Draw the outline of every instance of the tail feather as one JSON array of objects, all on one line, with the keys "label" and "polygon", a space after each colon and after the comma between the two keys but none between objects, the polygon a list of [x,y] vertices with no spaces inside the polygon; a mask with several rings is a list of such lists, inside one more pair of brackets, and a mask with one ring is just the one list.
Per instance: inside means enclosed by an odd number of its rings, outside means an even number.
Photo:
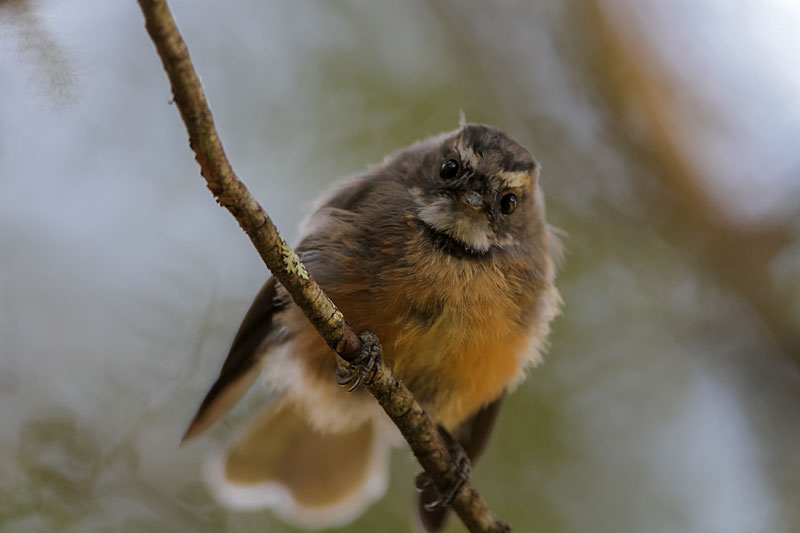
[{"label": "tail feather", "polygon": [[269,507],[284,521],[304,529],[318,529],[342,525],[355,519],[370,504],[383,495],[387,487],[389,446],[377,431],[374,422],[367,421],[353,430],[341,433],[321,433],[310,425],[301,408],[289,401],[281,401],[262,412],[230,447],[207,464],[207,478],[214,493],[222,502],[232,507],[247,509]]}]

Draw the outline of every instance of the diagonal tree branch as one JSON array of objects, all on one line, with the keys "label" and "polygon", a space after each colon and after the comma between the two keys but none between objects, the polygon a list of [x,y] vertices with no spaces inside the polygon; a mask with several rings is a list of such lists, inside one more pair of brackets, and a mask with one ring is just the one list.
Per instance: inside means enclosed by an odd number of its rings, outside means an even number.
[{"label": "diagonal tree branch", "polygon": [[[165,0],[138,0],[145,18],[145,26],[154,43],[172,87],[173,96],[189,135],[189,142],[208,187],[219,203],[230,211],[250,238],[268,268],[289,293],[330,347],[346,361],[351,362],[360,354],[362,343],[331,300],[327,297],[297,256],[283,239],[266,213],[236,176],[223,150],[202,87],[189,56],[188,50],[179,32]],[[366,386],[400,430],[419,462],[440,489],[444,490],[455,481],[456,468],[434,423],[395,374],[384,365],[380,365],[374,379]],[[469,480],[451,504],[470,532],[510,532],[511,528],[497,518]]]}]

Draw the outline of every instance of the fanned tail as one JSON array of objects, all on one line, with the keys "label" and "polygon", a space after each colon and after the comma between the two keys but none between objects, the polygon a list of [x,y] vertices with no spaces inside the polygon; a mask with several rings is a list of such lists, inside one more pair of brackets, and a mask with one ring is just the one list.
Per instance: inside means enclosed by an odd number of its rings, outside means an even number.
[{"label": "fanned tail", "polygon": [[270,507],[278,517],[290,524],[306,529],[321,529],[343,525],[353,520],[385,492],[388,480],[389,443],[379,434],[374,421],[369,420],[349,431],[337,433],[321,433],[310,424],[302,408],[291,400],[282,400],[264,410],[224,452],[210,460],[206,466],[207,479],[216,497],[228,506],[244,509]]}]

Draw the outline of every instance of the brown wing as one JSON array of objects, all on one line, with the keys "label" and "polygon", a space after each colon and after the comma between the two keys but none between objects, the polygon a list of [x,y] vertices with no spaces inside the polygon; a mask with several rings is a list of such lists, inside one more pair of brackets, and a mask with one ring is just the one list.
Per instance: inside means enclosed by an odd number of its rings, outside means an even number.
[{"label": "brown wing", "polygon": [[244,318],[235,337],[228,355],[220,371],[218,378],[206,395],[181,441],[183,443],[207,429],[237,402],[250,386],[259,373],[260,367],[259,362],[265,351],[262,345],[267,337],[275,331],[274,314],[287,306],[287,300],[279,294],[279,286],[274,278],[270,278],[261,289]]},{"label": "brown wing", "polygon": [[[286,291],[271,277],[260,291],[243,321],[217,379],[201,404],[182,441],[187,441],[209,427],[238,401],[257,376],[261,368],[260,361],[266,351],[263,345],[271,333],[277,333],[273,316],[291,303]],[[360,271],[343,262],[331,261],[332,257],[346,258],[347,254],[341,251],[344,242],[355,240],[347,234],[361,226],[350,222],[334,224],[336,220],[354,216],[351,210],[358,208],[372,189],[373,181],[367,176],[361,176],[342,185],[321,204],[311,218],[322,215],[324,222],[305,236],[296,249],[305,264],[323,287],[350,277],[363,280]],[[325,213],[332,209],[338,211],[330,218],[324,218]],[[275,342],[286,340],[276,337]]]},{"label": "brown wing", "polygon": [[[492,431],[503,399],[502,394],[498,399],[483,408],[465,422],[460,425],[455,432],[454,436],[467,454],[473,467],[487,445]],[[446,524],[449,508],[439,508],[432,510],[425,509],[425,505],[435,501],[439,498],[438,490],[434,487],[423,490],[419,496],[417,511],[420,523],[427,533],[437,533],[443,531]]]}]

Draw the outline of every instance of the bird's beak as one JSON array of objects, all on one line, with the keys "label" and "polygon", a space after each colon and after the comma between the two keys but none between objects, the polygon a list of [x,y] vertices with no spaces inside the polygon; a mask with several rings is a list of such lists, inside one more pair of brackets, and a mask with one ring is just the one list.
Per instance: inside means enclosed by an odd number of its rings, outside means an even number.
[{"label": "bird's beak", "polygon": [[474,191],[468,191],[462,195],[461,200],[465,205],[472,209],[476,210],[480,210],[484,207],[483,202],[483,197],[478,193]]}]

